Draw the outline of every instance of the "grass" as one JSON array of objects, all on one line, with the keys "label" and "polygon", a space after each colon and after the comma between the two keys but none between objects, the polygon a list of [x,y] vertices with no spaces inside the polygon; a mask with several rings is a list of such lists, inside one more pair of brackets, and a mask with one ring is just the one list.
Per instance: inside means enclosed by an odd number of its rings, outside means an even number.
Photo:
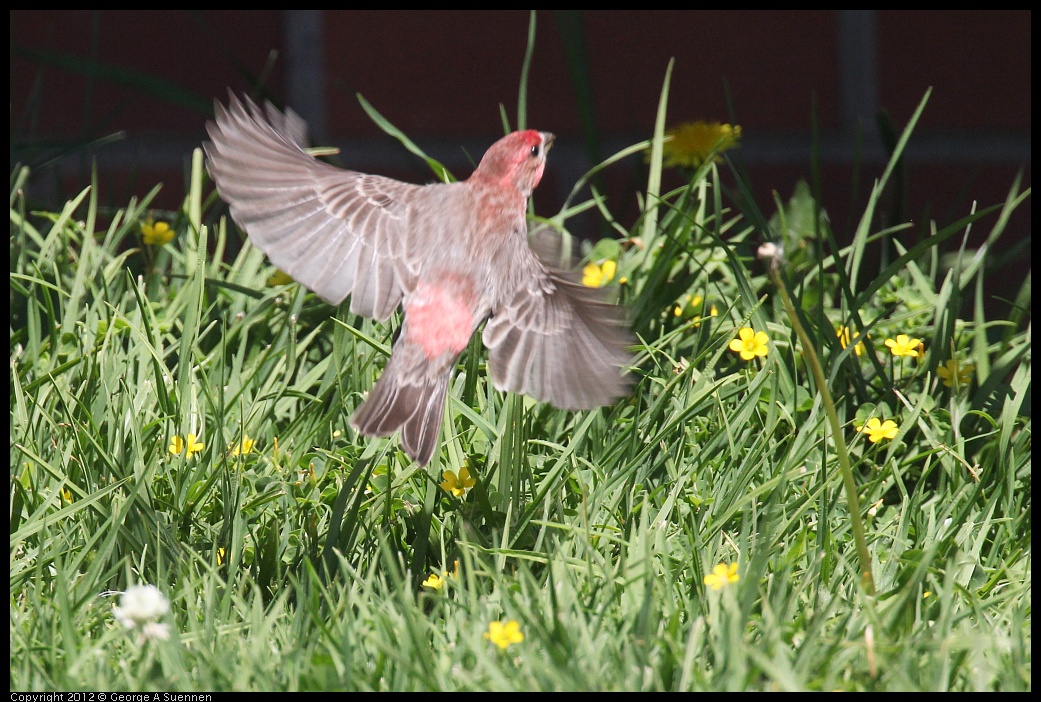
[{"label": "grass", "polygon": [[[908,124],[848,246],[839,246],[811,186],[768,215],[751,208],[749,193],[727,188],[714,160],[690,169],[681,188],[661,190],[667,77],[653,137],[604,162],[649,149],[648,185],[639,222],[619,223],[596,192],[544,221],[563,229],[572,215],[595,207],[619,237],[579,249],[588,261],[618,260],[615,289],[631,310],[639,341],[633,396],[601,411],[567,413],[491,388],[478,335],[459,363],[439,449],[427,470],[412,465],[395,441],[357,437],[346,421],[382,367],[397,320],[383,326],[330,307],[296,285],[268,285],[273,270],[248,243],[227,262],[234,225],[224,218],[197,152],[189,190],[179,213],[150,212],[151,194],[102,219],[97,187],[86,188],[60,212],[29,212],[18,168],[11,178],[11,690],[1029,690],[1031,686],[1031,468],[1029,279],[1003,318],[987,318],[987,266],[1010,214],[1030,196],[1013,183],[1007,200],[951,223],[877,228],[874,206],[915,125]],[[138,582],[154,584],[170,599],[169,640],[146,639],[117,625],[112,612],[121,591]],[[728,347],[743,326],[769,333],[768,354],[746,363]],[[762,239],[779,242],[787,254],[775,280],[750,255]],[[150,215],[170,222],[178,236],[165,247],[143,244],[139,227]],[[524,640],[501,649],[486,637],[491,621],[517,621]],[[461,498],[440,488],[443,471],[466,467],[477,481]],[[895,421],[898,436],[873,443],[858,429],[871,417]],[[893,356],[883,341],[902,333],[924,341],[918,357]],[[704,579],[719,564],[737,564],[738,579],[714,590]],[[973,371],[949,388],[936,373],[950,358]],[[957,243],[970,227],[990,226],[987,244],[974,252]],[[192,433],[204,446],[190,456],[169,451],[172,438]],[[812,355],[780,300],[778,284],[788,291]],[[838,447],[845,447],[855,499],[844,491]],[[863,264],[874,246],[892,252],[874,271]],[[862,525],[869,563],[858,561],[854,525]],[[813,356],[834,402],[822,403]],[[840,344],[840,325],[865,345]],[[444,579],[439,590],[421,585],[432,573]]]}]

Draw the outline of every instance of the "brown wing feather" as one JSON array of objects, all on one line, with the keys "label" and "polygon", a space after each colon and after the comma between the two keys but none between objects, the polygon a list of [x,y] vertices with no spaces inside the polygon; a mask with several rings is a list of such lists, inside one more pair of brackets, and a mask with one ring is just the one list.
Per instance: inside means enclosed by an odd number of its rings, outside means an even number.
[{"label": "brown wing feather", "polygon": [[351,294],[351,312],[385,320],[400,302],[408,284],[403,273],[412,264],[405,260],[409,200],[421,186],[341,169],[319,162],[302,150],[306,140],[306,125],[292,110],[282,114],[269,103],[263,113],[248,97],[244,103],[232,95],[228,107],[215,103],[216,121],[206,125],[212,141],[204,145],[210,170],[222,198],[229,204],[233,218],[274,264],[332,304],[338,304]]},{"label": "brown wing feather", "polygon": [[537,258],[523,241],[515,239],[520,245],[514,253],[513,289],[507,292],[484,328],[483,341],[490,351],[489,365],[493,382],[498,389],[527,394],[562,409],[587,409],[607,404],[628,393],[630,382],[623,372],[632,359],[627,349],[633,340],[625,325],[623,309],[606,301],[603,290],[582,285],[577,274],[555,268]]}]

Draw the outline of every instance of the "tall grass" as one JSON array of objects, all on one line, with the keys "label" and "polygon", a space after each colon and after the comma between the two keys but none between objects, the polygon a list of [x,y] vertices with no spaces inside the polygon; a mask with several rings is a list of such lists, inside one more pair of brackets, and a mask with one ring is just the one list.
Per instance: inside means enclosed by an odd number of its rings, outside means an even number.
[{"label": "tall grass", "polygon": [[[616,291],[631,310],[639,340],[634,394],[611,408],[572,414],[492,389],[477,335],[455,377],[440,446],[430,467],[416,468],[395,442],[356,436],[346,421],[386,360],[393,329],[328,306],[295,284],[268,284],[273,270],[249,243],[225,262],[234,225],[223,216],[197,151],[184,207],[169,219],[178,236],[166,246],[147,245],[140,236],[154,192],[102,221],[97,187],[86,188],[60,212],[26,212],[23,169],[11,178],[11,686],[13,690],[1025,690],[1031,687],[1031,459],[1029,279],[1004,319],[985,317],[987,263],[1011,213],[1030,196],[1013,182],[1007,200],[911,239],[906,224],[879,230],[870,201],[850,246],[840,247],[810,187],[768,216],[725,187],[717,163],[709,159],[676,190],[661,191],[667,78],[655,135],[595,168],[647,149],[652,154],[640,221],[619,223],[598,193],[545,220],[562,230],[576,213],[595,208],[620,238],[576,249],[589,261],[617,258]],[[831,432],[802,347],[765,271],[747,254],[764,238],[786,247],[785,279],[834,397],[843,432]],[[120,593],[134,583],[154,583],[172,602],[169,640],[148,640],[122,628],[111,615]],[[742,326],[769,333],[768,355],[746,363],[728,348]],[[861,514],[851,515],[835,457],[839,442],[848,448]],[[851,525],[862,518],[876,593],[862,587]],[[496,620],[517,620],[524,640],[502,650],[483,635]],[[443,472],[465,467],[477,481],[461,498],[441,488]],[[902,333],[925,342],[918,358],[893,356],[883,342]],[[871,416],[896,422],[897,437],[873,443],[860,428]],[[974,252],[952,244],[972,226],[991,226],[987,244]],[[949,388],[936,373],[951,358],[975,370]],[[897,255],[879,270],[868,269],[865,254],[884,243]],[[715,590],[705,576],[733,562],[738,579]],[[203,446],[198,452],[172,454],[171,441],[192,433]],[[431,574],[442,576],[440,589],[421,585]],[[850,344],[840,343],[838,326],[853,330]]]}]

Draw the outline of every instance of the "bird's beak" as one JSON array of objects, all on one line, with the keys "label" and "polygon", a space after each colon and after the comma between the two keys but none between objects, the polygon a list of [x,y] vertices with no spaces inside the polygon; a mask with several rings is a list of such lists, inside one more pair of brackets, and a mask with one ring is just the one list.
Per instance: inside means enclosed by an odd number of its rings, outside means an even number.
[{"label": "bird's beak", "polygon": [[545,132],[540,132],[543,139],[544,152],[548,152],[549,151],[555,139],[555,135],[553,133]]}]

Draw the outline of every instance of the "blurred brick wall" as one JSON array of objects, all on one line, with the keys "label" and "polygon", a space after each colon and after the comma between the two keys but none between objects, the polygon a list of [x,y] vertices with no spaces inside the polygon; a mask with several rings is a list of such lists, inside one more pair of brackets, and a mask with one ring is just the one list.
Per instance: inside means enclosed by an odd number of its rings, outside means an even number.
[{"label": "blurred brick wall", "polygon": [[[875,113],[883,108],[901,128],[931,85],[934,91],[907,153],[909,217],[919,223],[925,211],[945,224],[969,212],[973,199],[982,207],[1003,201],[1018,171],[1030,186],[1031,98],[1031,15],[1029,11],[595,11],[556,13],[540,12],[528,92],[528,125],[558,134],[545,179],[535,198],[538,213],[555,213],[577,178],[599,159],[650,135],[669,58],[675,58],[668,108],[669,124],[696,119],[731,120],[730,105],[745,134],[741,151],[759,206],[772,212],[772,190],[787,198],[797,180],[811,175],[811,120],[815,110],[820,128],[824,204],[840,237],[845,237],[886,157],[875,129]],[[345,165],[421,182],[432,178],[425,165],[380,131],[358,105],[357,93],[460,177],[502,131],[500,104],[515,125],[519,80],[530,20],[527,11],[11,11],[11,162],[30,163],[36,174],[29,193],[42,201],[64,197],[89,185],[91,164],[99,164],[102,201],[117,207],[164,181],[158,206],[175,208],[182,198],[191,149],[202,141],[213,98],[257,89],[306,116],[319,142],[340,145]],[[643,163],[633,157],[607,173],[608,205],[627,226],[636,215],[635,192],[644,184]],[[1030,204],[1017,211],[1003,245],[1023,242],[1021,261],[1029,261]],[[589,78],[591,132],[586,130],[570,59],[578,55]],[[1023,262],[995,282],[1015,288],[1030,266]],[[598,236],[596,222],[578,220],[573,233]],[[994,217],[975,227],[976,242],[987,234]],[[855,182],[853,164],[859,150],[862,167]]]}]

